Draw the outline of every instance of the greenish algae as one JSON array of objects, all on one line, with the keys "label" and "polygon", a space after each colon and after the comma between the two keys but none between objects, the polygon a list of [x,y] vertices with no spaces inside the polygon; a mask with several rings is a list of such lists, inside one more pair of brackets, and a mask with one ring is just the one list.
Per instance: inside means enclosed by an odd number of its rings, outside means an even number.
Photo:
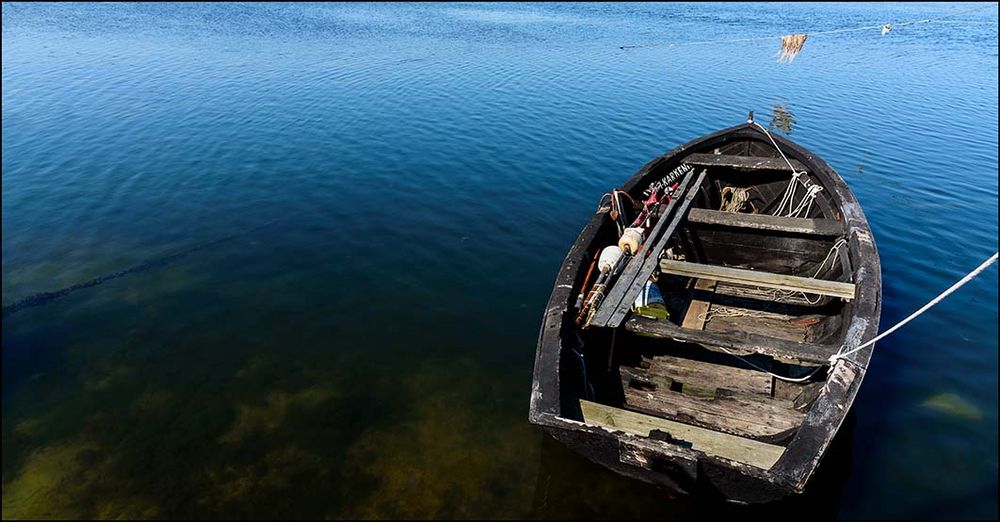
[{"label": "greenish algae", "polygon": [[372,490],[349,506],[345,516],[353,518],[472,518],[499,513],[511,514],[526,513],[530,506],[518,504],[514,499],[530,500],[537,472],[537,463],[538,437],[536,432],[523,424],[498,421],[495,412],[483,406],[495,401],[483,400],[495,393],[496,383],[480,367],[467,362],[448,366],[425,365],[410,372],[400,384],[411,410],[396,423],[377,426],[363,434],[348,451],[345,470],[365,476]]},{"label": "greenish algae", "polygon": [[335,393],[330,389],[318,387],[312,387],[290,393],[280,390],[268,393],[263,404],[252,405],[244,404],[239,405],[238,415],[231,428],[219,438],[220,442],[231,443],[241,441],[251,432],[267,432],[275,430],[284,425],[291,410],[312,410],[331,400],[335,397]]},{"label": "greenish algae", "polygon": [[974,421],[980,421],[983,417],[983,412],[975,406],[955,393],[947,392],[930,397],[922,403],[923,407],[929,408],[952,416]]}]

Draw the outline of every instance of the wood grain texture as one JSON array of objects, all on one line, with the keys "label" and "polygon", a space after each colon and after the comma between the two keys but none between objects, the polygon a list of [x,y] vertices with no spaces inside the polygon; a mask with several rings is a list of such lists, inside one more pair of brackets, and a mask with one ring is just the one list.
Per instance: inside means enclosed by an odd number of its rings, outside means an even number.
[{"label": "wood grain texture", "polygon": [[830,219],[783,217],[761,214],[741,213],[695,208],[689,211],[688,222],[695,224],[742,228],[785,233],[834,237],[842,235],[844,231],[844,226],[842,222]]},{"label": "wood grain texture", "polygon": [[684,358],[665,355],[652,357],[643,357],[643,363],[649,367],[634,370],[668,378],[678,383],[683,387],[691,385],[710,390],[714,397],[718,389],[728,390],[739,394],[771,398],[772,377],[764,372]]},{"label": "wood grain texture", "polygon": [[[689,305],[681,326],[688,329],[701,330],[703,329],[707,318],[707,314],[711,306],[710,301],[692,299]],[[697,279],[694,285],[694,289],[711,292],[715,290],[718,281],[707,279]]]},{"label": "wood grain texture", "polygon": [[583,400],[579,400],[585,423],[646,437],[654,430],[660,430],[669,434],[675,439],[691,443],[692,449],[708,454],[751,465],[764,469],[770,468],[780,457],[784,451],[782,447],[690,425],[658,418]]},{"label": "wood grain texture", "polygon": [[832,296],[850,300],[854,298],[855,292],[855,285],[850,283],[772,273],[718,266],[699,264],[667,259],[660,259],[660,272],[676,275],[720,281],[782,290],[799,291],[811,294]]},{"label": "wood grain texture", "polygon": [[[791,171],[785,160],[779,157],[757,157],[730,155],[702,154],[696,153],[686,156],[683,162],[690,165],[713,167],[726,167],[750,170],[770,170]],[[791,162],[796,171],[802,172],[807,170],[806,166],[793,158]]]},{"label": "wood grain texture", "polygon": [[[671,387],[660,385],[632,368],[621,367],[621,373],[626,409],[691,424],[748,438],[771,438],[798,428],[802,422],[804,414],[796,410],[791,402],[764,397],[745,395],[720,395],[709,397],[700,394],[693,395],[672,390]],[[653,385],[636,387],[637,381]]]},{"label": "wood grain texture", "polygon": [[658,338],[667,338],[682,342],[695,343],[708,350],[722,352],[735,353],[740,355],[758,353],[786,360],[802,362],[809,364],[829,364],[829,357],[839,349],[839,344],[800,343],[736,330],[722,331],[704,331],[685,329],[664,321],[649,320],[638,316],[634,316],[625,323],[625,330],[644,336]]}]

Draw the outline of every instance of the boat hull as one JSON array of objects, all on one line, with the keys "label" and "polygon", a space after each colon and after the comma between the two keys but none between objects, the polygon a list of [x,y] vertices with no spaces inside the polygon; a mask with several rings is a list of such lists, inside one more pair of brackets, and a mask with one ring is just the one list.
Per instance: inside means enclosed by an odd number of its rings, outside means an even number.
[{"label": "boat hull", "polygon": [[744,475],[738,470],[720,465],[710,460],[691,460],[677,458],[643,462],[643,458],[640,454],[630,461],[628,448],[623,450],[623,442],[617,437],[570,429],[546,428],[545,432],[571,450],[589,460],[621,475],[657,486],[679,494],[694,496],[704,499],[721,500],[737,503],[760,503],[777,501],[795,493],[794,488],[773,483],[758,476]]},{"label": "boat hull", "polygon": [[[576,329],[573,309],[580,280],[584,277],[594,242],[605,216],[596,213],[581,232],[566,256],[558,274],[542,322],[536,354],[529,420],[578,454],[619,474],[682,493],[743,503],[767,502],[802,492],[822,459],[850,409],[866,371],[872,348],[862,349],[833,367],[818,397],[781,457],[770,469],[761,469],[682,447],[574,420],[571,411],[575,398],[566,391],[576,369],[565,352]],[[783,151],[806,166],[822,182],[835,206],[832,210],[844,224],[847,243],[856,259],[850,276],[858,290],[846,320],[844,342],[845,346],[857,346],[877,334],[881,304],[881,284],[880,263],[870,229],[861,207],[836,171],[812,153],[791,141],[774,136]],[[762,137],[750,124],[726,129],[689,142],[649,162],[621,187],[627,191],[650,181],[654,167],[672,168],[693,151],[705,152],[734,140]]]}]

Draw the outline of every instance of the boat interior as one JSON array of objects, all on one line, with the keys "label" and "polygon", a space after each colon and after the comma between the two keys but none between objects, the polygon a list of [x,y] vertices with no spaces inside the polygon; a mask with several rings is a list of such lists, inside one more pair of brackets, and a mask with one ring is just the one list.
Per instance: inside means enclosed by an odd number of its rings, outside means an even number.
[{"label": "boat interior", "polygon": [[[839,209],[814,173],[793,158],[786,161],[768,141],[749,139],[690,154],[655,167],[629,194],[638,202],[647,186],[681,167],[693,181],[675,191],[679,212],[666,211],[660,219],[675,219],[677,225],[651,246],[657,266],[650,279],[662,295],[667,317],[648,318],[629,311],[621,327],[565,328],[561,361],[563,416],[663,440],[766,469],[779,458],[821,390],[827,372],[819,370],[845,339],[854,294],[851,253]],[[619,231],[610,217],[601,226],[587,256],[595,258],[602,247],[617,244]],[[776,379],[772,374],[795,378],[814,375],[802,383]]]}]

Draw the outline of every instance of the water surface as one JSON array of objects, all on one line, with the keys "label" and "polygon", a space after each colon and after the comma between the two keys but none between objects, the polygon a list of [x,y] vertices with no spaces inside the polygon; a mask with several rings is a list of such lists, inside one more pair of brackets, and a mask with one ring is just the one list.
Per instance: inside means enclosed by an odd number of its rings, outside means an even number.
[{"label": "water surface", "polygon": [[[743,511],[702,500],[680,500],[595,467],[543,436],[526,419],[537,328],[559,263],[603,193],[655,156],[693,138],[741,122],[749,109],[838,168],[864,207],[881,253],[884,285],[883,324],[894,324],[997,249],[997,10],[995,4],[843,5],[463,5],[53,5],[3,4],[2,69],[2,269],[4,306],[138,266],[137,270],[3,317],[3,517],[660,517],[800,513],[847,517],[997,517],[997,270],[992,269],[928,314],[879,345],[844,436],[805,499]],[[740,38],[934,18],[962,11],[944,22],[810,38],[793,64],[777,64],[775,40],[667,47],[661,44]]]}]

